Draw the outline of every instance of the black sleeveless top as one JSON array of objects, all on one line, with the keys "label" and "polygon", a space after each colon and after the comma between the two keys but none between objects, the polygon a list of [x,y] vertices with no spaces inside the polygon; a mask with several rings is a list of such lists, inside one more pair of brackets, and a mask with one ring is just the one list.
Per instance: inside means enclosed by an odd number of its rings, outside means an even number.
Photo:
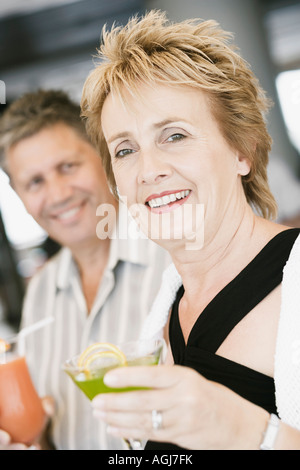
[{"label": "black sleeveless top", "polygon": [[[220,291],[206,307],[196,321],[185,344],[179,320],[178,309],[179,303],[184,293],[184,289],[182,285],[177,293],[176,299],[173,305],[170,320],[169,333],[170,343],[175,364],[186,366],[194,369],[210,380],[223,384],[251,402],[255,403],[265,409],[270,413],[277,413],[275,399],[275,390],[274,379],[259,372],[220,356],[216,352],[233,328],[282,281],[283,270],[293,245],[300,232],[300,229],[288,229],[276,235],[236,277]],[[181,449],[173,444],[148,441],[145,449]]]}]

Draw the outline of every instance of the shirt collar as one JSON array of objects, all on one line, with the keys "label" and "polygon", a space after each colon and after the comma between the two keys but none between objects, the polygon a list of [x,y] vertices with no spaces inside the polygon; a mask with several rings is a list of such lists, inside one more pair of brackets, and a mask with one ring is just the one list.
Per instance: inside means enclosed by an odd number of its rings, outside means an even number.
[{"label": "shirt collar", "polygon": [[56,281],[58,289],[65,289],[69,286],[71,277],[76,270],[76,265],[73,259],[72,254],[70,249],[66,247],[63,247],[58,254],[58,259],[57,274]]}]

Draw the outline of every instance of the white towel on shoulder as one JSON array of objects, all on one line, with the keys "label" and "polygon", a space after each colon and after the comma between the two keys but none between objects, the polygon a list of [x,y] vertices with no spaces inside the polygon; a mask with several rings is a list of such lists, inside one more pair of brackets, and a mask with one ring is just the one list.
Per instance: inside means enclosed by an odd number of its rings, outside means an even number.
[{"label": "white towel on shoulder", "polygon": [[167,322],[170,309],[175,300],[177,291],[182,284],[181,278],[176,269],[173,263],[164,270],[161,287],[155,299],[150,312],[143,325],[141,335],[141,339],[149,339],[162,336],[163,329]]},{"label": "white towel on shoulder", "polygon": [[288,260],[283,271],[282,290],[282,298],[275,358],[275,367],[274,372],[276,395],[276,400],[278,412],[281,419],[288,424],[300,430],[300,234],[293,246]]}]

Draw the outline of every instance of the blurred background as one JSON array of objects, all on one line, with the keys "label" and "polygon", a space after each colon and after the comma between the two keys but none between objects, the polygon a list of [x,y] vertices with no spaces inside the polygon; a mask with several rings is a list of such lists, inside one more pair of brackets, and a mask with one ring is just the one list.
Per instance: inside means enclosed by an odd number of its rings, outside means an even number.
[{"label": "blurred background", "polygon": [[[223,28],[234,33],[235,43],[239,46],[241,54],[251,65],[254,72],[274,103],[268,119],[269,130],[273,139],[273,150],[270,158],[269,173],[270,184],[279,206],[278,220],[300,228],[300,0],[292,0],[108,0],[1,0],[0,7],[0,115],[11,102],[26,92],[42,88],[64,89],[75,99],[79,101],[83,84],[89,72],[93,67],[93,58],[100,43],[101,28],[105,23],[109,25],[115,22],[123,25],[131,15],[154,8],[164,10],[172,20],[181,20],[194,17],[217,20]],[[18,328],[23,297],[28,280],[59,248],[27,214],[22,204],[9,185],[8,177],[0,171],[0,327],[0,337],[12,329]]]}]

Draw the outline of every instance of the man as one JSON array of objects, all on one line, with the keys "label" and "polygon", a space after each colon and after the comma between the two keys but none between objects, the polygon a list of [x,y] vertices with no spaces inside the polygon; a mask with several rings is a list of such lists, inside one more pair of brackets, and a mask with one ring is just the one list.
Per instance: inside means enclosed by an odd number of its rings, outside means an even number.
[{"label": "man", "polygon": [[133,236],[130,240],[127,236],[120,237],[120,221],[130,229],[133,222],[124,215],[125,207],[120,206],[109,189],[100,158],[87,138],[84,125],[79,116],[80,108],[61,91],[42,91],[26,94],[10,106],[0,121],[0,146],[3,156],[2,166],[9,176],[13,187],[34,219],[62,248],[30,282],[24,304],[22,326],[28,325],[48,316],[54,317],[54,322],[38,332],[32,334],[27,342],[26,354],[40,396],[52,395],[55,400],[55,413],[51,422],[51,438],[55,449],[121,449],[121,441],[106,436],[105,427],[92,418],[89,401],[61,369],[62,362],[72,356],[79,353],[92,342],[101,341],[116,343],[135,339],[139,336],[140,328],[149,311],[160,285],[162,272],[169,263],[169,256],[155,244],[144,238]]}]

